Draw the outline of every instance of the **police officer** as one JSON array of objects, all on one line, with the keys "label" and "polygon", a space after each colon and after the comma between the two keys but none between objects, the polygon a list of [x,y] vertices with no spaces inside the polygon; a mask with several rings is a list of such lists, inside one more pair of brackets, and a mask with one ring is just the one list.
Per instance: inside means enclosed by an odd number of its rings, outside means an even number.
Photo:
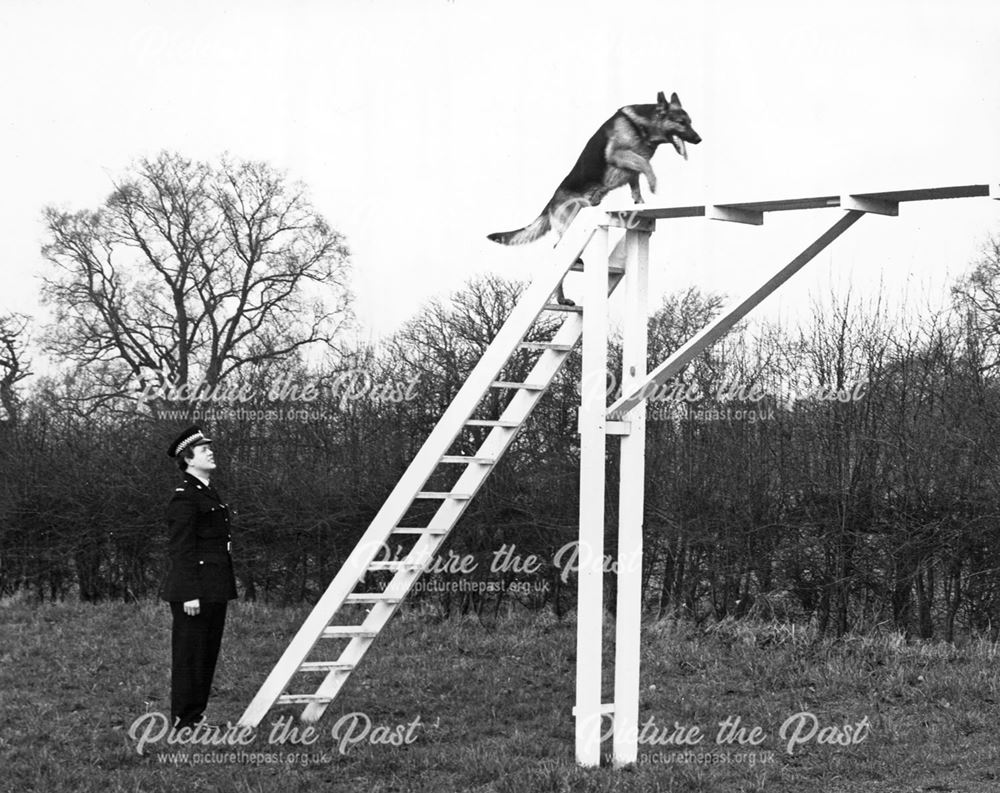
[{"label": "police officer", "polygon": [[170,603],[173,619],[172,634],[171,721],[175,728],[190,727],[201,719],[206,708],[224,629],[228,601],[237,596],[231,556],[230,514],[211,482],[211,476],[216,467],[210,441],[198,427],[189,427],[171,444],[167,453],[185,473],[183,485],[177,487],[167,507],[169,569],[161,590],[161,597]]}]

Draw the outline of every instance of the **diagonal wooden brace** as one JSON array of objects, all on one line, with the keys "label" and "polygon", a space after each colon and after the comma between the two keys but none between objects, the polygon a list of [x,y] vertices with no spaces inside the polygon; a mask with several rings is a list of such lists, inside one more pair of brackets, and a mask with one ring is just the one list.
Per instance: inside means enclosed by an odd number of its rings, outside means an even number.
[{"label": "diagonal wooden brace", "polygon": [[720,338],[753,309],[865,214],[861,211],[852,210],[847,212],[827,231],[756,290],[729,308],[689,340],[608,408],[608,417],[622,415],[654,392],[655,388],[678,374],[685,365]]}]

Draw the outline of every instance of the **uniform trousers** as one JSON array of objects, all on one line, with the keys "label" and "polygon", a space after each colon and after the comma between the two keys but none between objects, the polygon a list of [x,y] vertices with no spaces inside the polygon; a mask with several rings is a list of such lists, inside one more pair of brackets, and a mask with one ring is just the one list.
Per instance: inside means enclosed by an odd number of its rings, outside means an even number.
[{"label": "uniform trousers", "polygon": [[173,616],[172,635],[171,713],[171,724],[179,728],[193,725],[201,718],[206,708],[221,644],[227,609],[227,602],[206,602],[201,599],[199,613],[193,616],[185,613],[182,602],[169,602]]}]

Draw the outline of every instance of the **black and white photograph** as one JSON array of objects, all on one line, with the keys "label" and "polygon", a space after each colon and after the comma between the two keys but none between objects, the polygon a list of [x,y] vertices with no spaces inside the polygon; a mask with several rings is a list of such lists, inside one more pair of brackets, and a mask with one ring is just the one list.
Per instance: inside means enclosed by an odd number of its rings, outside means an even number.
[{"label": "black and white photograph", "polygon": [[806,2],[525,0],[178,0],[3,0],[0,4],[0,230],[0,791],[36,793],[1000,793],[1000,5],[983,0]]}]

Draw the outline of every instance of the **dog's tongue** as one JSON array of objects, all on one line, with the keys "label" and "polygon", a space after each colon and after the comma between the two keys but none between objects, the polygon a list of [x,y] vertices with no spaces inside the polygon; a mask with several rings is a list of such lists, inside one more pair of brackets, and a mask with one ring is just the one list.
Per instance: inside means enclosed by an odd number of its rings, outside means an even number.
[{"label": "dog's tongue", "polygon": [[671,141],[673,145],[676,150],[685,160],[688,158],[687,155],[685,143],[682,139],[675,135],[671,137]]}]

